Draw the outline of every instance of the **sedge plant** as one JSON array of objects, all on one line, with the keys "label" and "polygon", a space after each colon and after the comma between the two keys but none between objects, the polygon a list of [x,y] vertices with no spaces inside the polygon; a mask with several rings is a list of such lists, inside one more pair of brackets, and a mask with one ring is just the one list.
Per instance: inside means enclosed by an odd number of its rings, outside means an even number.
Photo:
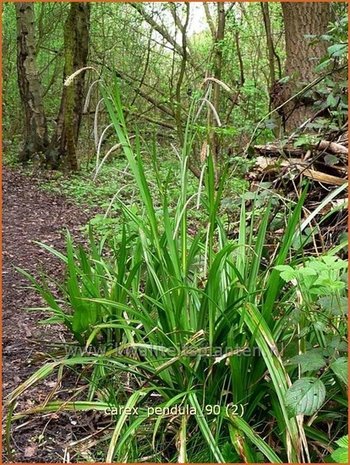
[{"label": "sedge plant", "polygon": [[[195,462],[309,462],[313,459],[308,441],[319,432],[313,425],[306,425],[302,411],[290,412],[290,390],[299,375],[297,368],[287,368],[280,348],[290,333],[282,323],[292,311],[296,289],[287,285],[281,274],[281,265],[300,266],[302,253],[291,248],[299,232],[301,215],[306,190],[294,205],[287,209],[283,236],[267,264],[261,265],[268,246],[269,226],[273,208],[269,202],[261,215],[247,215],[245,201],[241,201],[239,224],[236,239],[229,238],[219,211],[227,173],[225,169],[217,185],[210,153],[203,167],[203,179],[196,196],[188,196],[188,168],[195,132],[192,122],[198,103],[194,97],[185,129],[179,175],[180,193],[175,210],[169,208],[168,187],[171,175],[164,180],[155,168],[158,197],[161,201],[161,215],[155,205],[152,191],[147,181],[141,152],[147,145],[136,132],[132,141],[125,122],[117,79],[113,88],[101,87],[103,100],[138,190],[142,207],[138,214],[118,197],[123,225],[121,238],[104,253],[104,240],[96,243],[91,230],[88,250],[75,246],[68,234],[66,254],[44,247],[66,263],[67,275],[61,287],[62,301],[54,297],[46,283],[27,276],[47,303],[51,317],[47,322],[64,323],[76,341],[79,354],[69,354],[42,367],[12,393],[8,400],[10,406],[7,427],[9,441],[11,422],[29,414],[67,410],[118,411],[111,419],[111,429],[105,451],[106,463],[138,461],[144,454],[157,461]],[[27,389],[59,369],[69,369],[83,367],[89,389],[86,399],[55,400],[19,413],[12,412],[17,399]],[[192,210],[200,207],[205,221],[189,234],[188,223]],[[152,163],[158,167],[156,143],[149,148]],[[277,317],[281,307],[285,310],[283,320]]]}]

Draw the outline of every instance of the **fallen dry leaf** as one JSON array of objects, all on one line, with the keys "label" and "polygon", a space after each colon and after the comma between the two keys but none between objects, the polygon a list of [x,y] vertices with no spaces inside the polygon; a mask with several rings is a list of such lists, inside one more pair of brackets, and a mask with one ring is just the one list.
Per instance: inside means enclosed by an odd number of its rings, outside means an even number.
[{"label": "fallen dry leaf", "polygon": [[24,456],[27,458],[33,457],[35,454],[37,450],[37,446],[35,445],[29,445],[31,446],[27,446],[24,451]]}]

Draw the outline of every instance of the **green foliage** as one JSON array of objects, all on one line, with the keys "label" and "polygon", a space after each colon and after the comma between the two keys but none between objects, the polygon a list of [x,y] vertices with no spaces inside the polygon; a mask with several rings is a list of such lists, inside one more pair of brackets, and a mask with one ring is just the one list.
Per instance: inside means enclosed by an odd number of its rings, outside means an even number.
[{"label": "green foliage", "polygon": [[343,436],[343,437],[336,441],[337,446],[340,446],[331,454],[331,458],[337,463],[348,463],[349,455],[349,453],[348,436]]},{"label": "green foliage", "polygon": [[346,357],[341,357],[337,359],[330,365],[330,366],[333,372],[340,382],[344,383],[344,385],[348,386],[348,358]]},{"label": "green foliage", "polygon": [[[90,165],[83,170],[77,175],[73,174],[57,178],[52,178],[42,183],[41,187],[48,191],[65,195],[85,207],[102,211],[93,216],[84,229],[86,235],[90,226],[99,237],[104,237],[112,246],[114,239],[120,240],[122,231],[122,223],[119,218],[122,213],[121,203],[115,198],[118,191],[118,199],[129,205],[136,215],[139,211],[141,205],[136,185],[132,182],[132,176],[128,160],[120,156],[103,165],[99,172],[98,177],[94,180]],[[163,161],[155,167],[150,157],[145,153],[144,164],[145,175],[152,188],[158,185],[166,185],[169,201],[169,212],[173,212],[176,206],[176,200],[180,194],[181,187],[178,181],[179,173],[179,163],[174,157],[170,157],[164,148],[160,146],[157,157]],[[225,185],[224,196],[227,199],[235,198],[247,189],[247,182],[239,176],[246,171],[253,161],[236,157],[231,160],[230,174]],[[191,224],[194,228],[206,221],[203,207],[191,209]],[[188,197],[195,195],[198,191],[198,181],[191,174],[188,178]],[[162,216],[161,192],[154,189],[153,194],[156,214]],[[223,201],[221,205],[221,210],[229,214],[228,205]]]},{"label": "green foliage", "polygon": [[281,272],[281,278],[287,282],[295,280],[302,294],[305,298],[323,295],[331,296],[345,289],[345,282],[341,279],[342,275],[342,271],[347,269],[347,262],[335,256],[323,256],[319,258],[312,258],[308,260],[300,267],[293,267],[286,265],[277,266],[276,269]]},{"label": "green foliage", "polygon": [[[269,117],[269,63],[260,4],[237,2],[227,9],[225,40],[215,45],[209,29],[188,35],[188,53],[184,80],[176,92],[178,74],[183,62],[181,54],[160,43],[159,38],[131,4],[121,3],[97,4],[92,8],[90,60],[99,72],[99,82],[92,73],[87,76],[88,89],[79,155],[83,168],[79,174],[50,179],[43,188],[66,195],[96,212],[84,229],[86,245],[78,246],[67,231],[65,252],[40,244],[44,250],[59,258],[66,268],[63,282],[58,285],[44,275],[38,279],[21,271],[45,302],[46,325],[63,324],[72,338],[64,356],[51,354],[52,359],[10,394],[6,436],[9,449],[11,422],[32,414],[68,411],[119,411],[110,416],[112,428],[98,444],[95,458],[110,462],[137,462],[144,456],[162,462],[318,462],[321,455],[339,445],[330,458],[341,462],[348,447],[343,437],[347,421],[346,262],[336,255],[342,245],[318,257],[309,257],[304,248],[314,240],[315,225],[310,222],[345,186],[333,191],[301,225],[300,219],[307,192],[294,204],[272,191],[272,183],[262,183],[259,192],[248,192],[244,176],[255,161],[240,155],[249,143],[270,141],[278,124]],[[304,96],[317,99],[315,111],[327,111],[329,116],[315,119],[307,126],[317,132],[339,130],[347,118],[347,81],[340,71],[347,63],[347,16],[341,7],[336,6],[338,15],[326,35],[310,39],[327,41],[327,54],[316,68],[327,76]],[[50,133],[54,130],[62,84],[63,20],[69,6],[61,2],[35,5],[38,63]],[[16,158],[21,116],[14,61],[16,40],[14,7],[4,4],[4,125],[6,161],[12,164]],[[58,380],[68,370],[76,371],[85,386],[69,400],[52,399],[23,412],[13,411],[21,394],[57,372]],[[197,113],[211,91],[203,85],[203,77],[215,69],[213,57],[218,49],[222,52],[221,79],[229,88],[215,110],[224,124],[208,128],[208,111]],[[189,171],[209,133],[218,137],[222,171],[217,181],[211,153],[201,165],[199,181]],[[278,75],[280,79],[285,55],[281,4],[269,3]],[[145,4],[156,20],[164,13],[167,20],[182,15],[186,4]],[[293,143],[304,149],[315,143],[314,137],[303,133]],[[326,155],[325,164],[336,165],[338,157]],[[110,152],[105,148],[119,143],[117,150]],[[180,109],[180,122],[173,117]],[[113,88],[103,84],[114,80]]]},{"label": "green foliage", "polygon": [[[86,400],[69,402],[53,401],[34,408],[25,414],[69,409],[124,408],[117,416],[106,454],[106,461],[138,461],[141,446],[145,454],[159,453],[159,460],[196,461],[205,454],[205,459],[212,462],[231,460],[255,462],[298,462],[301,447],[305,454],[314,454],[307,446],[306,434],[318,434],[317,424],[308,432],[298,424],[295,414],[318,414],[321,422],[327,388],[340,409],[344,408],[342,393],[344,377],[344,361],[330,353],[329,371],[324,370],[324,381],[313,374],[326,368],[315,353],[307,359],[308,377],[301,378],[294,366],[305,362],[294,353],[289,366],[283,361],[282,353],[286,348],[294,351],[295,324],[288,319],[295,317],[295,304],[301,295],[298,339],[302,348],[305,343],[327,349],[327,341],[345,331],[342,320],[321,328],[313,317],[318,307],[318,299],[340,297],[345,289],[340,276],[347,264],[330,253],[321,257],[302,261],[302,249],[291,252],[294,238],[298,231],[305,192],[297,204],[287,206],[286,225],[275,254],[269,256],[264,266],[262,260],[269,238],[273,201],[257,195],[247,201],[253,202],[252,212],[246,212],[246,199],[240,198],[238,229],[235,238],[229,238],[226,232],[221,208],[227,174],[227,169],[216,186],[212,157],[208,157],[203,170],[203,184],[189,184],[188,161],[195,134],[191,119],[198,104],[193,101],[178,169],[162,177],[156,143],[148,148],[154,171],[153,186],[149,183],[141,148],[148,145],[136,134],[135,142],[131,143],[122,109],[117,81],[112,89],[103,88],[104,101],[130,169],[137,199],[134,205],[125,201],[120,192],[114,197],[120,211],[121,231],[106,245],[105,238],[95,240],[91,227],[87,249],[74,245],[68,234],[65,254],[42,245],[66,264],[66,276],[61,288],[61,300],[56,299],[45,281],[38,282],[27,275],[48,305],[49,323],[64,322],[80,347],[81,356],[70,355],[44,366],[10,396],[11,405],[27,389],[58,369],[84,366],[89,388]],[[272,421],[277,447],[273,447],[258,433],[259,425]],[[202,217],[194,230],[189,229],[198,204]],[[121,381],[126,375],[133,381],[133,395]],[[171,456],[161,450],[170,440],[173,447]],[[125,408],[136,409],[137,415],[126,415]],[[310,315],[312,325],[308,324],[304,306]],[[175,200],[171,183],[177,184]],[[180,406],[189,413],[176,413]],[[173,407],[175,414],[163,413]],[[155,415],[154,407],[160,408],[160,414]]]},{"label": "green foliage", "polygon": [[316,108],[318,111],[327,109],[331,117],[327,119],[319,118],[307,126],[316,130],[328,128],[332,130],[335,130],[343,125],[347,119],[348,109],[348,99],[347,95],[348,83],[346,72],[347,67],[348,47],[348,13],[345,12],[337,18],[335,22],[330,23],[327,34],[317,37],[314,36],[315,40],[321,40],[327,42],[327,53],[316,67],[316,71],[329,73],[321,83],[315,88],[318,94],[318,98],[316,102]]},{"label": "green foliage", "polygon": [[[121,87],[126,106],[128,120],[137,121],[140,132],[147,140],[153,130],[166,139],[176,136],[176,124],[171,115],[177,107],[181,107],[181,126],[185,124],[191,101],[188,93],[201,87],[205,71],[213,67],[213,39],[208,28],[200,32],[188,31],[187,41],[191,50],[191,62],[186,62],[186,72],[180,91],[180,102],[176,102],[175,91],[182,58],[176,53],[170,52],[168,46],[162,47],[158,39],[153,37],[152,29],[137,11],[128,4],[111,3],[103,7],[97,4],[91,9],[90,42],[90,61],[98,71],[100,77],[108,80],[115,70],[123,76]],[[231,98],[238,94],[236,104],[232,105],[232,99],[223,97],[217,110],[224,123],[218,130],[223,158],[228,147],[239,153],[244,147],[242,136],[251,133],[255,123],[265,114],[268,108],[267,72],[268,62],[265,52],[265,40],[259,5],[253,4],[243,8],[239,5],[228,14],[226,36],[220,47],[223,53],[222,79],[232,90]],[[37,65],[43,92],[43,101],[50,134],[54,131],[60,103],[64,60],[63,39],[63,27],[69,6],[58,1],[45,5],[35,4],[35,28],[37,43]],[[11,141],[14,136],[21,132],[23,122],[15,68],[16,42],[16,22],[14,5],[6,4],[4,8],[4,80],[4,139]],[[99,99],[94,73],[86,73],[86,83],[89,96],[83,117],[78,152],[81,164],[95,156],[96,142],[94,146],[90,131],[94,118],[93,114]],[[173,20],[167,4],[155,5],[146,4],[145,8],[157,18],[157,14],[164,15],[167,23]],[[282,31],[280,4],[270,7],[273,24],[277,31]],[[96,133],[101,134],[107,123],[105,114],[99,114]],[[240,83],[240,65],[237,53],[237,46],[241,49],[245,81]],[[208,131],[206,110],[197,121],[204,132]],[[272,134],[270,129],[264,130],[259,135],[258,142],[263,143]],[[276,53],[281,56],[284,52],[281,44],[276,43]],[[176,4],[177,15],[183,16],[183,8]],[[234,38],[236,30],[239,36],[238,45]],[[152,121],[168,124],[168,128]],[[167,111],[159,111],[159,107],[166,107]]]},{"label": "green foliage", "polygon": [[288,390],[286,397],[286,405],[292,416],[303,415],[312,415],[321,407],[325,399],[326,393],[325,387],[320,379],[308,377],[304,377],[296,381]]}]

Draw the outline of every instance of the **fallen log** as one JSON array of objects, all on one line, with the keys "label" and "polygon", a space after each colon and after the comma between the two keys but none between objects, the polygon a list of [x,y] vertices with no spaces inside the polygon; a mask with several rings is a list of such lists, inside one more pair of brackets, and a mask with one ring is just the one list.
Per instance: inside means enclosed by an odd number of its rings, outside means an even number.
[{"label": "fallen log", "polygon": [[268,158],[260,156],[256,158],[256,166],[261,170],[265,172],[269,172],[278,171],[281,167],[286,168],[296,168],[299,172],[301,174],[313,180],[326,184],[337,186],[347,183],[347,179],[338,176],[330,175],[326,173],[310,168],[310,163],[299,158],[280,159],[274,158]]}]

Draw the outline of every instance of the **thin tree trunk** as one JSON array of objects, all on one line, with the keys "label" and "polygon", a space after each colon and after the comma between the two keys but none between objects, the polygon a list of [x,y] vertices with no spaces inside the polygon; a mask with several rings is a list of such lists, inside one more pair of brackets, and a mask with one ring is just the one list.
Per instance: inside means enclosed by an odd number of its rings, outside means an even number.
[{"label": "thin tree trunk", "polygon": [[265,30],[269,61],[269,67],[270,73],[269,86],[270,88],[274,85],[275,81],[275,53],[274,48],[272,31],[271,22],[268,3],[262,2],[260,3],[261,7],[263,16]]},{"label": "thin tree trunk", "polygon": [[245,82],[244,67],[242,55],[241,51],[240,42],[239,30],[237,29],[234,34],[235,38],[235,41],[237,56],[239,64],[240,78],[240,84],[243,88]]},{"label": "thin tree trunk", "polygon": [[35,155],[40,157],[46,151],[48,144],[48,137],[47,124],[42,99],[42,90],[38,76],[36,61],[36,42],[34,20],[34,3],[16,3],[17,41],[17,69],[19,90],[24,112],[24,145],[19,155],[20,162],[26,162],[33,158]]},{"label": "thin tree trunk", "polygon": [[[225,30],[225,7],[224,3],[217,3],[217,27],[214,45],[215,52],[214,59],[214,78],[221,81],[221,74],[223,58],[222,45],[222,41],[224,40]],[[210,121],[210,125],[213,129],[210,136],[210,141],[211,151],[215,168],[216,180],[218,180],[219,158],[220,147],[219,146],[219,139],[215,129],[218,125],[218,124],[213,114],[211,112]],[[215,108],[219,113],[221,91],[221,87],[218,83],[214,82],[213,87],[213,94],[212,103]]]},{"label": "thin tree trunk", "polygon": [[[180,69],[176,85],[175,98],[175,107],[174,111],[176,124],[178,135],[181,145],[182,145],[184,141],[183,130],[182,113],[181,104],[181,91],[186,69],[188,56],[187,49],[187,30],[189,22],[190,16],[190,4],[186,2],[186,15],[185,19],[184,24],[180,23],[180,27],[182,35],[182,49],[183,51]],[[180,19],[176,16],[177,20],[177,26],[179,26]]]},{"label": "thin tree trunk", "polygon": [[[84,95],[85,70],[76,75],[69,85],[65,85],[63,89],[56,130],[50,144],[50,147],[46,154],[47,162],[52,168],[56,168],[61,165],[70,170],[74,171],[78,169],[79,165],[76,151],[80,127],[85,94]],[[64,56],[65,60],[64,73],[64,81],[75,72],[87,66],[89,36],[90,14],[90,3],[71,3],[64,31]]]}]

